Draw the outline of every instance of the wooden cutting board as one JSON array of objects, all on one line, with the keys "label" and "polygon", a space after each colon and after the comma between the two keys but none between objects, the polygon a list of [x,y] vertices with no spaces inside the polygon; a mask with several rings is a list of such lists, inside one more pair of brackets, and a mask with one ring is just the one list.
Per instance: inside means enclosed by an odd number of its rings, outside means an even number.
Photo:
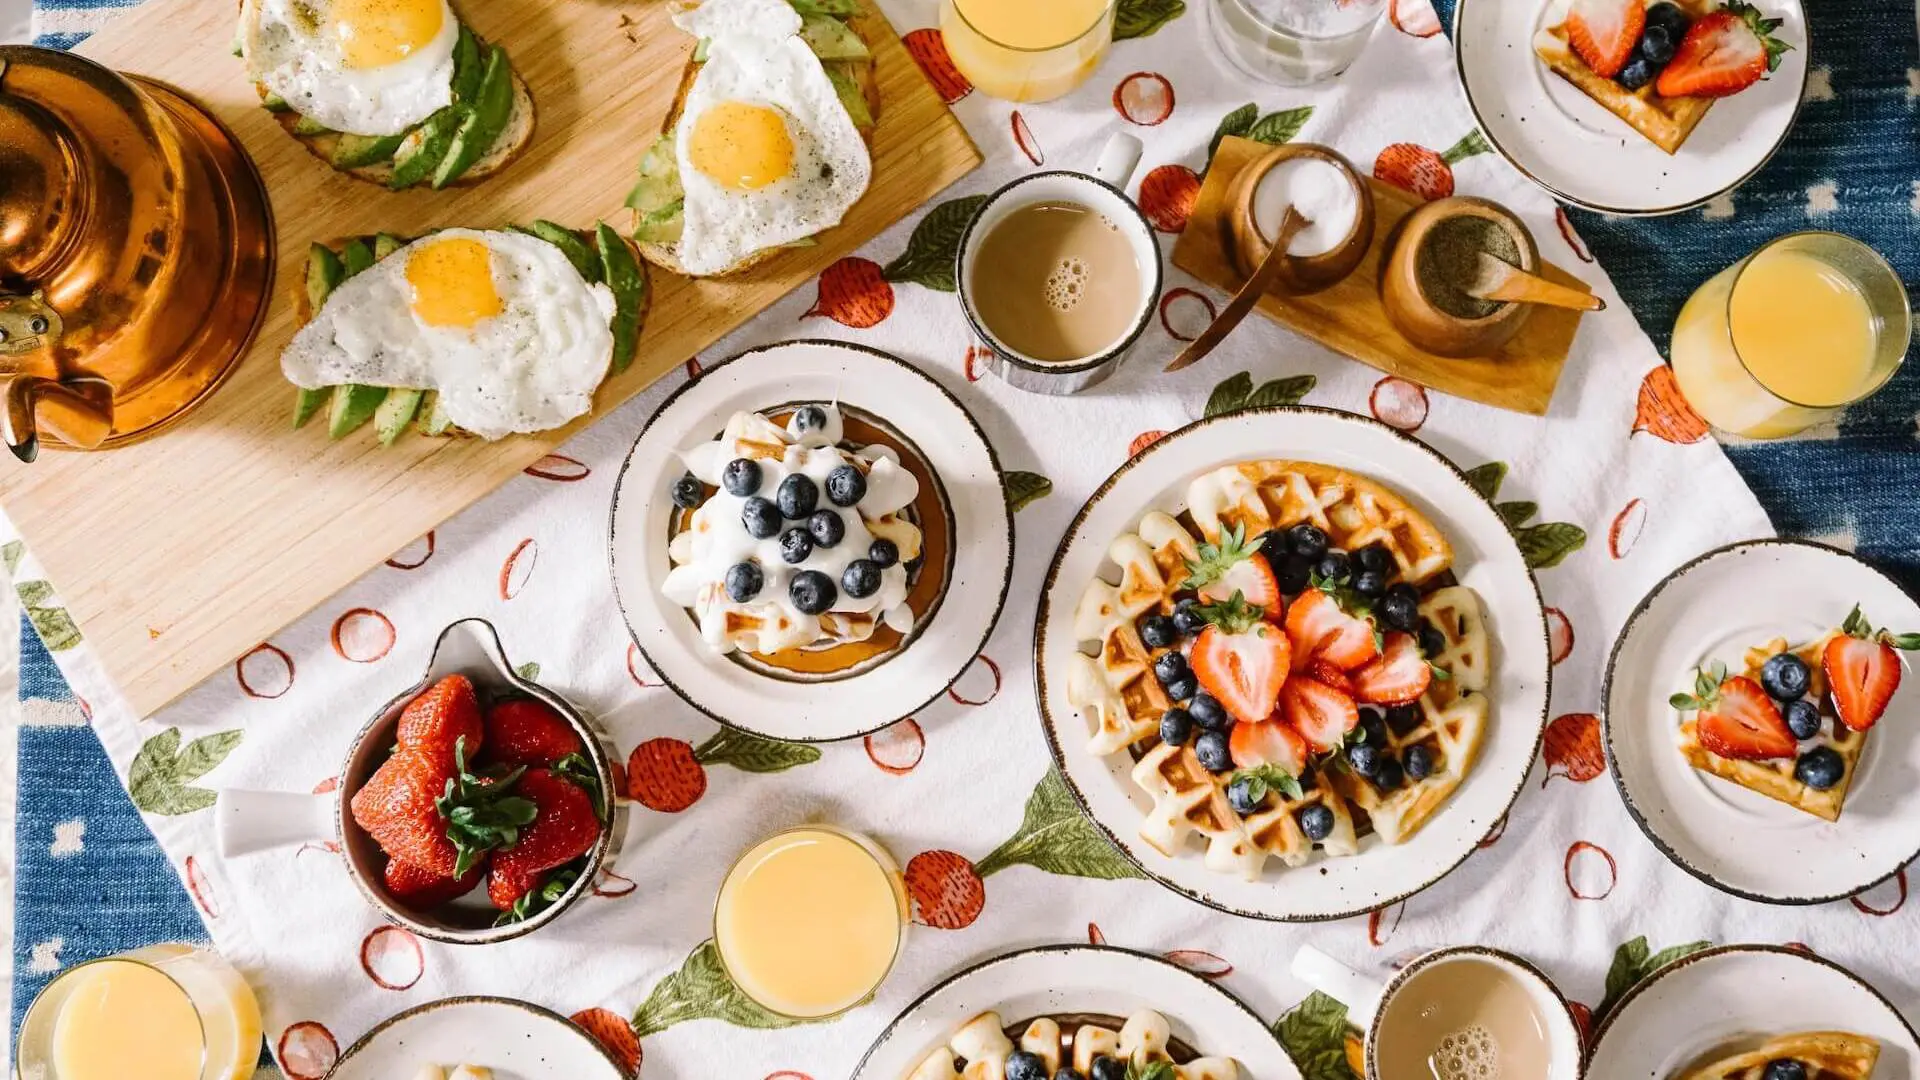
[{"label": "wooden cutting board", "polygon": [[576,228],[600,219],[628,227],[624,198],[673,98],[692,41],[670,24],[665,2],[613,5],[580,0],[467,0],[461,14],[480,36],[503,44],[535,97],[539,125],[532,148],[504,172],[473,188],[395,193],[335,173],[282,132],[263,109],[229,46],[235,28],[236,0],[147,0],[85,43],[78,51],[115,68],[164,80],[196,97],[235,132],[261,170],[273,205],[280,256],[273,306],[247,359],[208,403],[156,439],[104,453],[43,453],[36,464],[0,466],[0,505],[22,533],[87,641],[136,713],[144,716],[171,701],[438,524],[508,480],[595,417],[604,414],[915,209],[981,163],[980,154],[880,14],[861,16],[875,50],[882,107],[873,144],[873,185],[840,226],[736,280],[695,282],[654,270],[652,302],[633,367],[602,385],[594,414],[556,432],[493,443],[409,437],[382,449],[368,427],[336,443],[326,438],[324,419],[290,431],[292,389],[279,375],[277,357],[294,329],[291,297],[303,276],[308,242],[385,230],[411,234],[442,226],[488,227],[546,217]]},{"label": "wooden cutting board", "polygon": [[[1509,410],[1545,416],[1580,320],[1580,312],[1539,306],[1519,333],[1492,356],[1462,359],[1439,356],[1412,345],[1389,323],[1378,293],[1379,270],[1397,224],[1422,203],[1415,195],[1368,177],[1375,203],[1376,221],[1373,246],[1352,275],[1327,290],[1299,297],[1262,296],[1256,309],[1273,320],[1365,364],[1440,391]],[[1228,193],[1236,175],[1273,148],[1254,140],[1228,136],[1217,148],[1185,230],[1178,238],[1170,258],[1174,265],[1215,288],[1234,293],[1245,279],[1232,261]],[[1592,288],[1563,269],[1542,260],[1542,276],[1589,292]]]}]

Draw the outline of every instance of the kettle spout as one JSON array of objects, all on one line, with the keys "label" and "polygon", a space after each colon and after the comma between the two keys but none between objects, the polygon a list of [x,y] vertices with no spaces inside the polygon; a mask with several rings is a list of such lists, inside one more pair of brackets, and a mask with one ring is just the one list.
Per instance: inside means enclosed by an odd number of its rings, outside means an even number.
[{"label": "kettle spout", "polygon": [[93,377],[77,377],[61,380],[21,374],[6,382],[4,415],[0,415],[0,435],[14,455],[23,462],[33,462],[37,456],[42,429],[66,444],[79,449],[95,449],[105,441],[113,428],[112,387],[106,380]]}]

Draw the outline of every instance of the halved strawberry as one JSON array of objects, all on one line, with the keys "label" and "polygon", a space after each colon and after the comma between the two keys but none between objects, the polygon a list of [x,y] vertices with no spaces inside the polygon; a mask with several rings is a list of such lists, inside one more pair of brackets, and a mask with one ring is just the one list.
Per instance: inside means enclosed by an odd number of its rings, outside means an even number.
[{"label": "halved strawberry", "polygon": [[1285,627],[1292,644],[1293,662],[1297,671],[1305,668],[1310,660],[1318,659],[1342,670],[1350,671],[1372,661],[1379,654],[1372,625],[1365,619],[1347,613],[1332,596],[1316,588],[1309,588],[1296,598],[1287,611]]},{"label": "halved strawberry", "polygon": [[1322,659],[1310,659],[1305,669],[1306,676],[1349,695],[1354,697],[1355,691],[1353,680],[1346,672]]},{"label": "halved strawberry", "polygon": [[1920,634],[1894,634],[1870,626],[1857,605],[1842,625],[1842,633],[1829,640],[1823,652],[1822,665],[1840,721],[1855,732],[1869,730],[1881,717],[1901,683],[1903,663],[1895,650],[1920,650]]},{"label": "halved strawberry", "polygon": [[1229,738],[1232,760],[1237,769],[1251,769],[1263,766],[1275,766],[1296,777],[1300,776],[1306,767],[1309,755],[1307,743],[1300,734],[1277,717],[1256,722],[1235,724]]},{"label": "halved strawberry", "polygon": [[1326,752],[1337,750],[1343,745],[1345,735],[1359,725],[1358,707],[1350,696],[1309,678],[1297,676],[1288,680],[1281,692],[1280,703],[1281,714],[1315,751]]},{"label": "halved strawberry", "polygon": [[1250,544],[1244,540],[1244,527],[1237,527],[1223,535],[1218,543],[1200,543],[1197,550],[1199,559],[1187,561],[1188,577],[1183,583],[1184,588],[1197,590],[1203,602],[1223,603],[1238,593],[1247,603],[1260,606],[1272,620],[1278,621],[1283,602],[1277,580],[1267,560],[1258,553],[1265,537],[1257,537]]},{"label": "halved strawberry", "polygon": [[1695,724],[1701,746],[1720,757],[1739,760],[1761,760],[1794,757],[1798,743],[1774,703],[1759,685],[1745,676],[1724,676],[1724,665],[1716,664],[1712,671],[1696,673],[1696,695],[1676,694],[1669,701],[1676,708],[1696,711]]},{"label": "halved strawberry", "polygon": [[1396,631],[1386,634],[1384,652],[1381,656],[1355,672],[1352,678],[1353,692],[1359,700],[1379,704],[1404,704],[1417,700],[1428,688],[1432,680],[1432,672],[1413,635]]},{"label": "halved strawberry", "polygon": [[1237,722],[1248,723],[1265,720],[1273,711],[1290,668],[1291,643],[1280,628],[1264,621],[1262,607],[1246,604],[1238,593],[1224,604],[1203,605],[1195,609],[1208,623],[1197,637],[1188,658],[1201,686],[1221,703]]},{"label": "halved strawberry", "polygon": [[1706,14],[1692,24],[1677,46],[1673,56],[1655,82],[1655,92],[1664,97],[1725,97],[1748,88],[1778,67],[1783,52],[1792,47],[1772,36],[1783,20],[1763,18],[1758,10],[1740,0],[1733,0],[1724,7]]},{"label": "halved strawberry", "polygon": [[1633,56],[1646,25],[1646,5],[1644,0],[1575,0],[1564,23],[1572,49],[1596,74],[1609,78],[1616,76]]}]

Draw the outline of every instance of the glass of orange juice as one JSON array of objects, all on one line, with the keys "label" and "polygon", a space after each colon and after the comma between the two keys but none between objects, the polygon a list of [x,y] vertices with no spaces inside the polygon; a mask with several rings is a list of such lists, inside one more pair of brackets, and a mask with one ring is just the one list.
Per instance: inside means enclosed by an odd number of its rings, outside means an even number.
[{"label": "glass of orange juice", "polygon": [[1111,44],[1117,0],[940,0],[940,26],[947,50],[956,68],[980,91],[993,97],[1018,103],[1054,99],[1074,89],[1092,74]]},{"label": "glass of orange juice", "polygon": [[238,973],[215,953],[182,944],[163,944],[79,964],[60,973],[34,1000],[22,1024],[16,1049],[16,1076],[28,1080],[245,1080],[254,1075],[262,1047],[262,1022],[256,997]]},{"label": "glass of orange juice", "polygon": [[1874,250],[1850,236],[1811,230],[1779,236],[1701,285],[1681,309],[1671,338],[1671,364],[1677,383],[1687,400],[1709,423],[1726,432],[1753,439],[1779,438],[1802,431],[1877,391],[1902,365],[1913,333],[1907,295],[1898,275]]},{"label": "glass of orange juice", "polygon": [[891,971],[904,943],[911,910],[900,870],[886,851],[867,838],[829,825],[805,825],[781,831],[752,847],[730,869],[717,896],[714,941],[723,967],[740,991],[773,1013],[793,1019],[814,1020],[836,1016],[868,1000]]}]

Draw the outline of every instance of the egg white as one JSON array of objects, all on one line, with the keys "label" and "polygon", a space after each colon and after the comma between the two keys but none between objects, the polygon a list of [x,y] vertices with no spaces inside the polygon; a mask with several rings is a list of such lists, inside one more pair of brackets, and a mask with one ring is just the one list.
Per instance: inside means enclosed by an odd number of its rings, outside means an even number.
[{"label": "egg white", "polygon": [[253,77],[287,102],[298,113],[336,131],[368,136],[401,134],[451,102],[455,47],[460,25],[446,0],[438,0],[443,10],[443,24],[433,40],[398,62],[375,68],[348,68],[338,45],[315,22],[324,23],[329,0],[246,0],[242,15],[242,50]]}]

